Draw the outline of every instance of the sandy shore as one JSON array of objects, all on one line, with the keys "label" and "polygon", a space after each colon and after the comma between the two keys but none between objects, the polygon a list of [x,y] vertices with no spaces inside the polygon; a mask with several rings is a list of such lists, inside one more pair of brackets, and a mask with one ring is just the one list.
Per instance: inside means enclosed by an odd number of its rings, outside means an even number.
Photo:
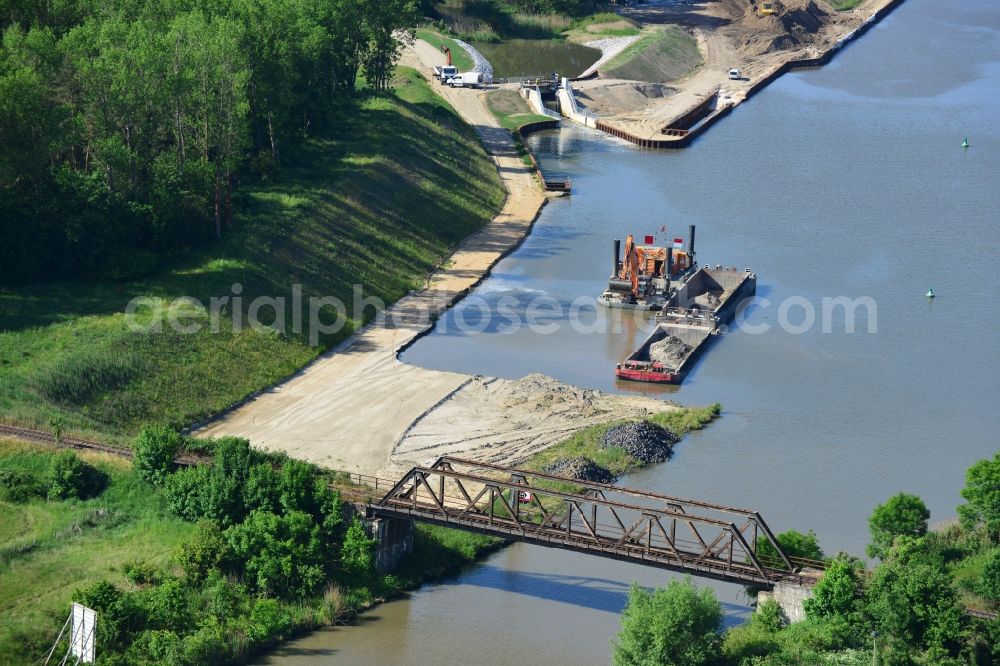
[{"label": "sandy shore", "polygon": [[[332,468],[390,477],[415,464],[428,462],[445,452],[501,463],[512,463],[591,424],[671,409],[667,403],[652,399],[616,396],[573,388],[537,374],[518,380],[493,379],[424,369],[399,362],[396,354],[432,326],[433,320],[480,282],[495,264],[527,235],[545,200],[533,174],[521,163],[509,134],[484,106],[483,92],[433,85],[478,132],[495,161],[508,194],[501,212],[479,232],[464,241],[445,266],[433,274],[427,287],[400,300],[386,312],[386,326],[370,326],[288,379],[202,427],[196,434],[211,437],[234,435],[248,437],[256,446],[284,451],[293,456]],[[432,64],[441,64],[442,55],[420,40],[404,54],[403,63],[426,73]]]}]

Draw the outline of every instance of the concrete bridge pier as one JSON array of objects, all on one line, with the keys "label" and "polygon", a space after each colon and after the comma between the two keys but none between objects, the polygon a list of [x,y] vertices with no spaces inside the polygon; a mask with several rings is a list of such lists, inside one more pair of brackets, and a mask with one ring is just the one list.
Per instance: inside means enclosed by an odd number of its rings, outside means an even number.
[{"label": "concrete bridge pier", "polygon": [[375,562],[376,570],[380,573],[385,573],[393,571],[401,560],[413,551],[413,522],[407,519],[397,518],[374,517],[363,520],[367,533],[378,541],[375,553]]},{"label": "concrete bridge pier", "polygon": [[757,597],[757,608],[760,608],[764,601],[772,599],[778,603],[790,623],[800,622],[806,619],[803,603],[804,600],[812,597],[812,588],[806,586],[785,582],[778,582],[771,591],[763,590],[759,591]]}]

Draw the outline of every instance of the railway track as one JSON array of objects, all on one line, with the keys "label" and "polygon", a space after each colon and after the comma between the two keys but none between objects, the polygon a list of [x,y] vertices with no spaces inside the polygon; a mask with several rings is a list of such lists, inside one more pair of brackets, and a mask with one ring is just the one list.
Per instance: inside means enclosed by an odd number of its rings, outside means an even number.
[{"label": "railway track", "polygon": [[[26,441],[48,445],[56,447],[105,453],[129,459],[133,459],[133,451],[127,448],[114,446],[70,436],[62,436],[57,439],[54,434],[44,431],[5,424],[0,424],[0,435]],[[174,462],[179,465],[188,466],[206,463],[208,459],[190,455],[177,456]]]}]

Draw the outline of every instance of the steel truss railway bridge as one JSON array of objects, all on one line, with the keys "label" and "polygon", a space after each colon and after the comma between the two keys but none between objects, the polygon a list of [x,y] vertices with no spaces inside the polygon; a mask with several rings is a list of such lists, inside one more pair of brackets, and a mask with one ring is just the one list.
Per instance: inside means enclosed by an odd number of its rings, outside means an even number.
[{"label": "steel truss railway bridge", "polygon": [[420,521],[548,547],[560,548],[763,589],[783,583],[810,588],[822,574],[824,563],[787,556],[761,515],[754,511],[605,484],[574,480],[527,470],[503,467],[451,457],[441,457],[428,467],[414,467],[397,482],[359,477],[378,491],[389,490],[379,499],[364,499],[367,517]]}]

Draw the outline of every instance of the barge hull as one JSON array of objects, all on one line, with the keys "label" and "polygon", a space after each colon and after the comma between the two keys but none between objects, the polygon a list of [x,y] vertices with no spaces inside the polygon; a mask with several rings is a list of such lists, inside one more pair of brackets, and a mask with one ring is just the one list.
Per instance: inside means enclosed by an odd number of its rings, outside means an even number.
[{"label": "barge hull", "polygon": [[[660,322],[650,335],[636,351],[616,367],[615,374],[618,379],[629,381],[666,384],[677,384],[683,381],[689,370],[719,332],[718,326],[731,321],[741,303],[756,293],[756,275],[749,272],[740,273],[733,269],[718,269],[700,268],[673,294],[668,305],[658,316]],[[691,348],[675,369],[650,359],[650,346],[669,336],[676,337]]]}]

